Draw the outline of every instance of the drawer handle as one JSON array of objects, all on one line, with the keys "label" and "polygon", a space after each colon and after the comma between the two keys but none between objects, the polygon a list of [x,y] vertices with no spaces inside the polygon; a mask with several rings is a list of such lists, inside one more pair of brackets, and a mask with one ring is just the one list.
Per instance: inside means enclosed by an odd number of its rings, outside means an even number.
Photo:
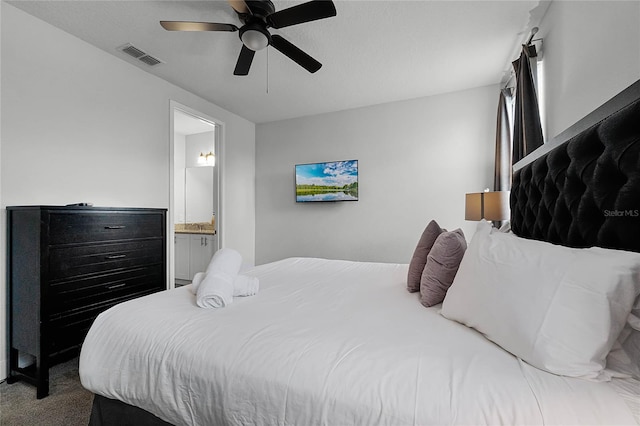
[{"label": "drawer handle", "polygon": [[121,254],[119,255],[112,255],[106,256],[106,259],[110,260],[124,258],[127,256],[125,254]]},{"label": "drawer handle", "polygon": [[103,228],[111,230],[119,229],[123,229],[126,227],[123,225],[115,225],[111,226],[106,226]]},{"label": "drawer handle", "polygon": [[121,284],[116,284],[107,286],[105,287],[109,290],[112,290],[118,288],[120,288],[126,286],[126,283],[119,283]]}]

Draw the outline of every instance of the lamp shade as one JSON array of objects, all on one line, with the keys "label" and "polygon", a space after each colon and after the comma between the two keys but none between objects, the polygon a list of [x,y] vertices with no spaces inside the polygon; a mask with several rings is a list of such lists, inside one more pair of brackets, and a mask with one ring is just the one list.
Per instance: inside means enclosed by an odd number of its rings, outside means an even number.
[{"label": "lamp shade", "polygon": [[509,191],[497,191],[491,192],[484,193],[484,211],[483,216],[486,220],[493,221],[500,221],[509,219],[510,215],[509,202]]},{"label": "lamp shade", "polygon": [[482,207],[483,199],[483,193],[466,193],[465,210],[465,220],[476,221],[480,221],[483,217],[483,205]]},{"label": "lamp shade", "polygon": [[510,191],[497,191],[493,192],[470,193],[466,194],[465,209],[465,220],[477,221],[484,219],[491,221],[500,221],[509,219],[510,215],[509,200]]}]

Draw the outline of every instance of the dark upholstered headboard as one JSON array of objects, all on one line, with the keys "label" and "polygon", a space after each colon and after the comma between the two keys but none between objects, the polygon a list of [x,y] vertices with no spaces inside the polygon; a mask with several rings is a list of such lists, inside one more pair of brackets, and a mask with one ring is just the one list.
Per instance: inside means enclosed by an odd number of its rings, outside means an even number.
[{"label": "dark upholstered headboard", "polygon": [[511,229],[518,236],[574,247],[599,246],[640,252],[640,80],[631,86],[549,143],[515,165],[510,203],[511,207]]}]

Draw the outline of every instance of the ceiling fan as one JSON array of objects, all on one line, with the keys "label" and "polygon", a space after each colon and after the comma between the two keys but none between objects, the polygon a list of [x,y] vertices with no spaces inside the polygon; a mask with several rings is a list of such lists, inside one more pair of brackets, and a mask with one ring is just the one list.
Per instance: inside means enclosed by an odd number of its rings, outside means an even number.
[{"label": "ceiling fan", "polygon": [[311,73],[318,71],[322,64],[279,35],[269,33],[268,28],[278,29],[303,23],[336,16],[336,10],[332,0],[314,0],[284,9],[276,12],[273,3],[269,0],[227,0],[244,24],[240,27],[233,24],[183,21],[160,21],[161,26],[165,29],[171,31],[211,31],[234,32],[239,31],[239,35],[243,45],[236,64],[234,75],[248,75],[249,70],[256,52],[270,45],[291,59]]}]

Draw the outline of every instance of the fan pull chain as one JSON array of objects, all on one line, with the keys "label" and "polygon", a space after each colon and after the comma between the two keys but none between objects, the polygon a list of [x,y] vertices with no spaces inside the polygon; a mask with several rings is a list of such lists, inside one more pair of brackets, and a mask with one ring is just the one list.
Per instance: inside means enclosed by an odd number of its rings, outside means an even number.
[{"label": "fan pull chain", "polygon": [[267,52],[267,62],[266,81],[266,94],[269,94],[269,53],[270,49],[268,47]]}]

